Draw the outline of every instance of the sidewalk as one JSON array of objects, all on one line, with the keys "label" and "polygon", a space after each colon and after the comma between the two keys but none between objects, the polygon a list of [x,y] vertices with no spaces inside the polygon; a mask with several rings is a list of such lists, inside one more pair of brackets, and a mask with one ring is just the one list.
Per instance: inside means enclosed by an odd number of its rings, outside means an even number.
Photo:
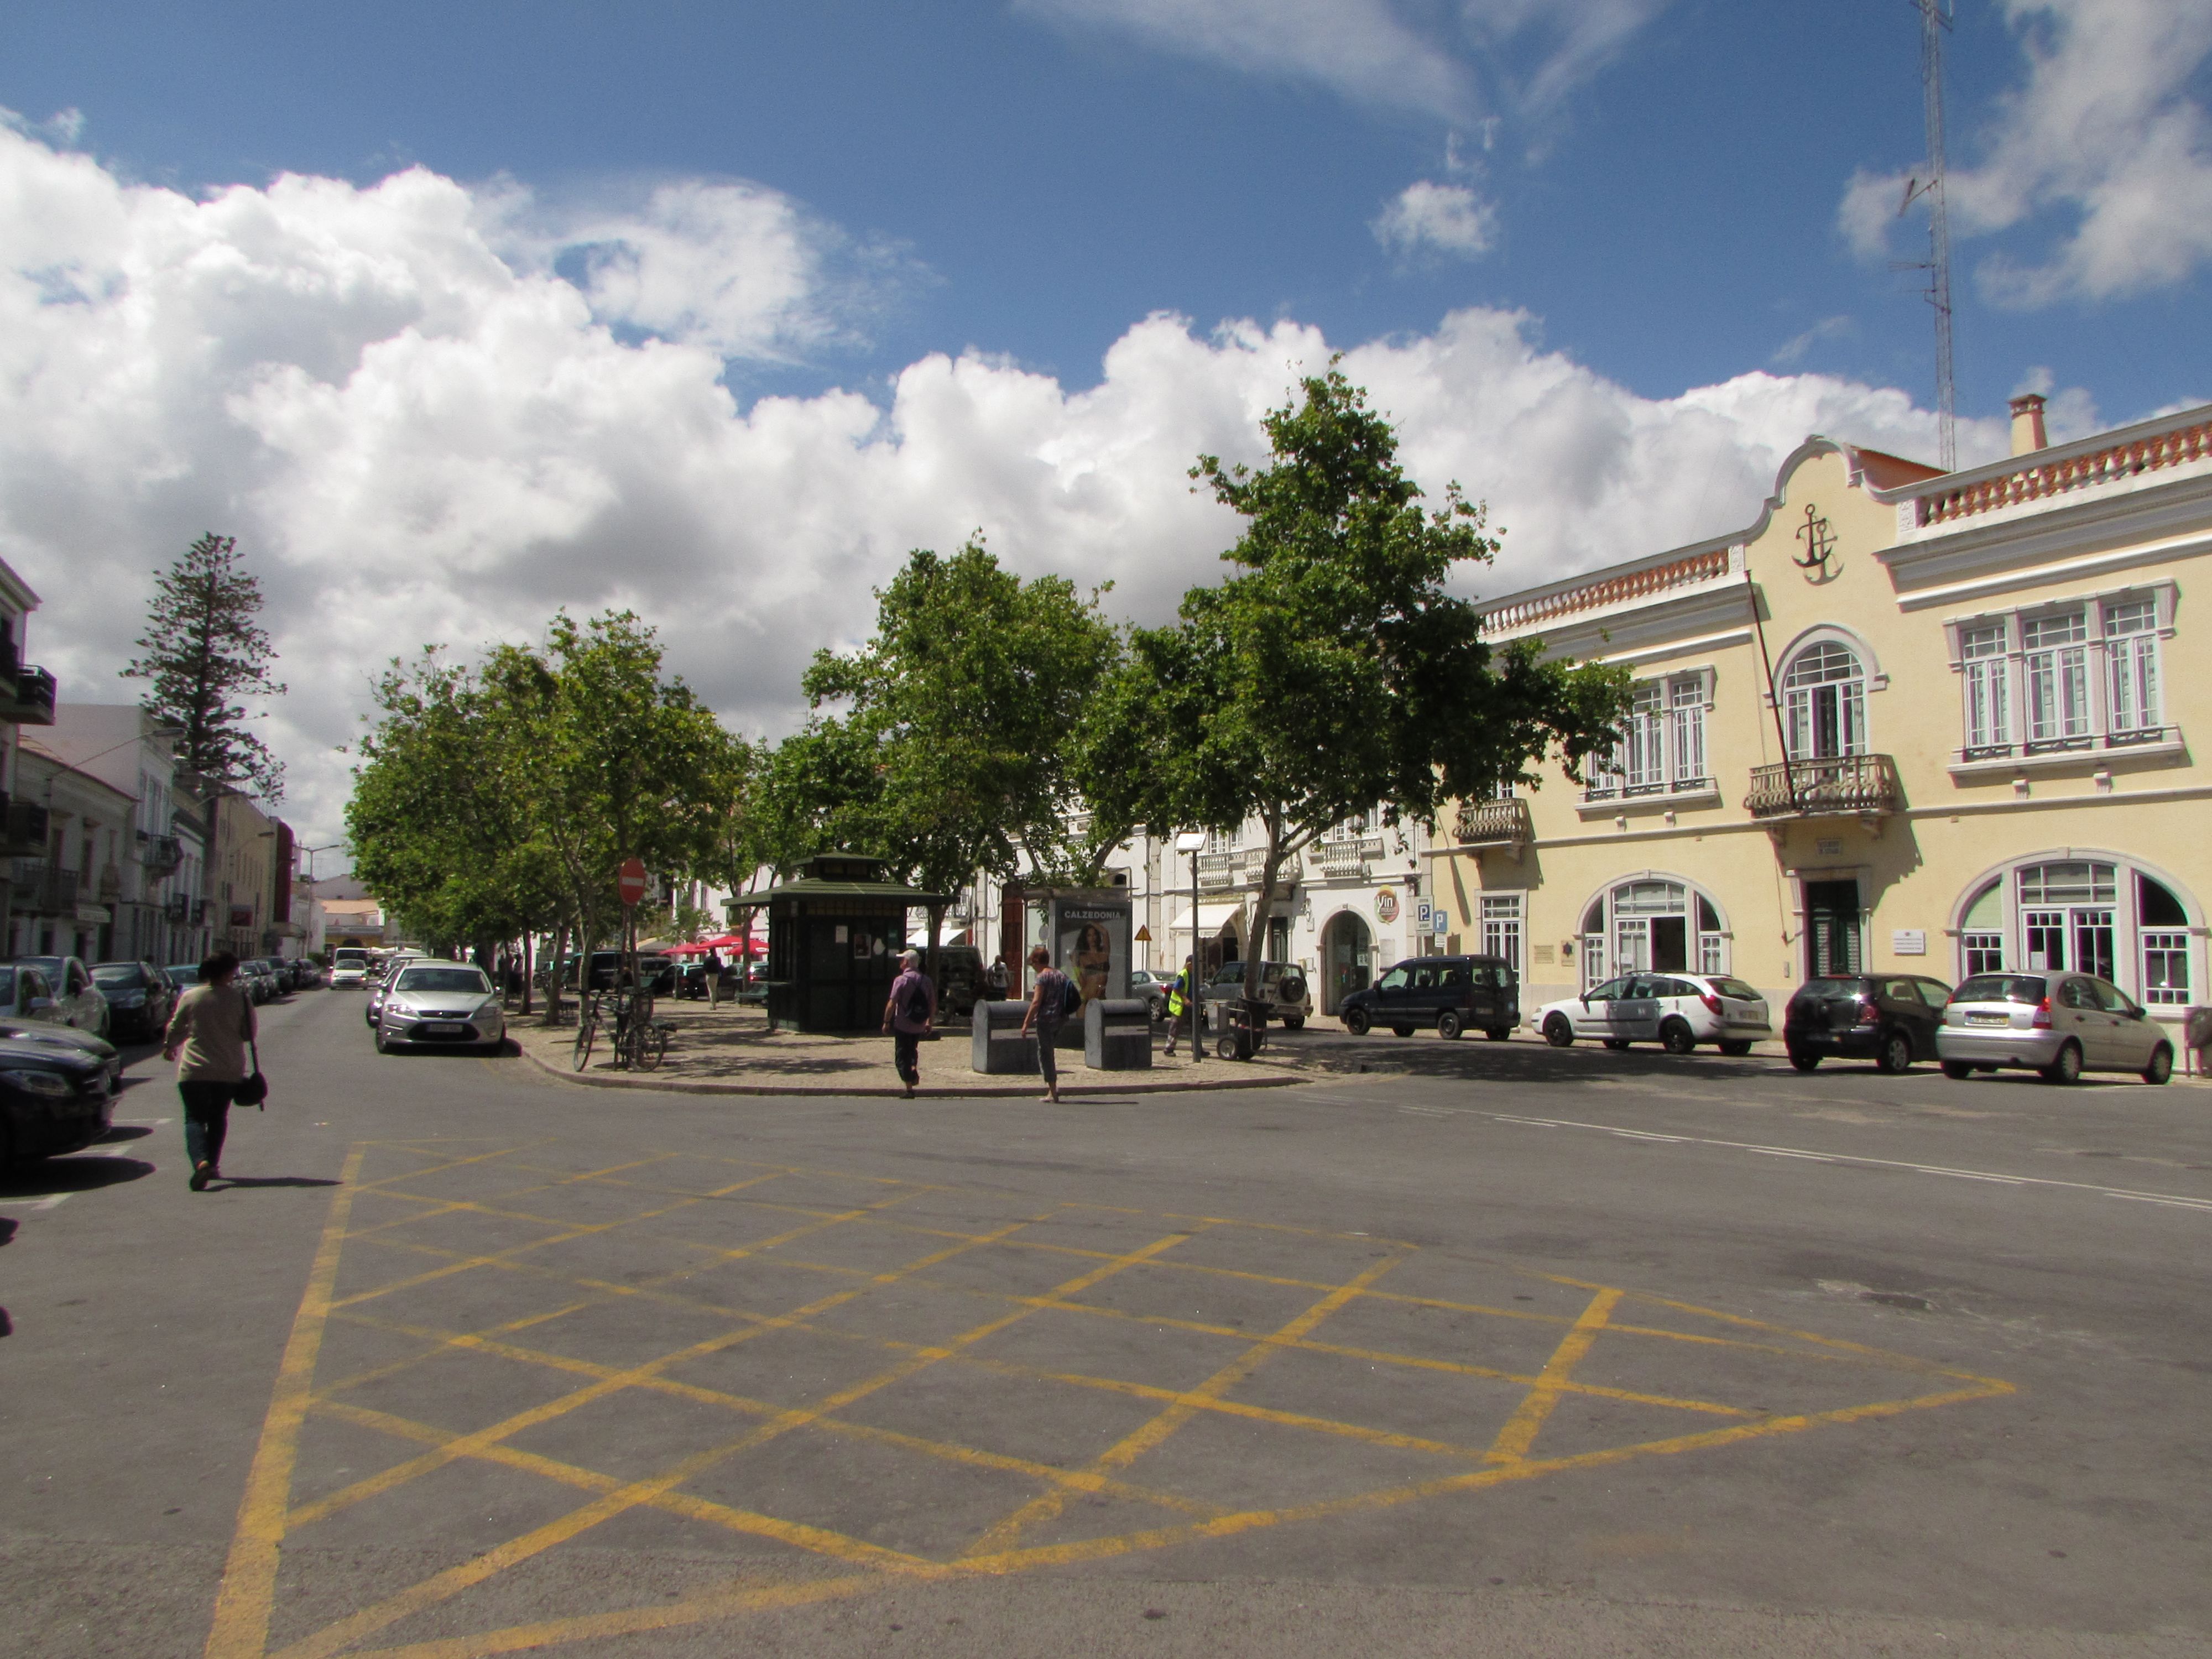
[{"label": "sidewalk", "polygon": [[[903,1091],[894,1069],[889,1036],[828,1036],[769,1032],[763,1011],[754,1006],[661,1000],[655,1014],[675,1026],[665,1060],[658,1070],[646,1074],[614,1069],[605,1030],[585,1071],[572,1069],[574,1024],[545,1028],[538,1015],[510,1015],[508,1031],[527,1060],[568,1081],[598,1086],[737,1095],[900,1096]],[[1079,1048],[1058,1051],[1062,1098],[1279,1086],[1310,1080],[1289,1066],[1207,1058],[1193,1066],[1183,1052],[1168,1058],[1156,1048],[1150,1072],[1098,1073],[1084,1066]],[[1042,1097],[1041,1076],[984,1076],[969,1069],[970,1036],[966,1025],[955,1025],[921,1048],[921,1097]]]}]

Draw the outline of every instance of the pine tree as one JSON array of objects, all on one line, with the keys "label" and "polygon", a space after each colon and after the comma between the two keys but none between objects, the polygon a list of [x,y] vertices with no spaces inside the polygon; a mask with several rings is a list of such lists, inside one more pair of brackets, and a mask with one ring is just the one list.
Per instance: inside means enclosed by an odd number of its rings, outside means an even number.
[{"label": "pine tree", "polygon": [[167,571],[155,574],[156,592],[148,613],[147,631],[136,643],[141,653],[121,673],[153,682],[141,704],[149,714],[179,730],[179,766],[213,783],[246,785],[271,802],[282,797],[284,769],[245,723],[248,717],[240,697],[283,696],[287,689],[269,676],[274,653],[268,635],[255,620],[263,602],[257,579],[243,568],[233,538],[209,532],[192,544]]}]

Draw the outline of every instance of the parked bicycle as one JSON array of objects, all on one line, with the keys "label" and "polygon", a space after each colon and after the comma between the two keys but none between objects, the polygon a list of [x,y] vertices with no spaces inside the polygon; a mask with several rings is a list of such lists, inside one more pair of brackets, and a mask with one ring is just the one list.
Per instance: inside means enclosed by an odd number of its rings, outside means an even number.
[{"label": "parked bicycle", "polygon": [[615,1069],[655,1070],[665,1059],[673,1027],[670,1022],[655,1019],[652,991],[619,987],[587,994],[580,1005],[578,1028],[572,1053],[572,1069],[585,1070],[604,1024],[612,1049]]}]

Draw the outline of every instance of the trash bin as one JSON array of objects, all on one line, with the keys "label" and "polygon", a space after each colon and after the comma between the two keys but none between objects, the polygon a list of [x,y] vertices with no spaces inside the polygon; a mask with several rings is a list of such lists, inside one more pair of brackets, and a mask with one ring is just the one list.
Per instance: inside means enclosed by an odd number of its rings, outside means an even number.
[{"label": "trash bin", "polygon": [[1153,1061],[1149,1005],[1142,1000],[1098,1000],[1089,1001],[1084,1009],[1084,1052],[1085,1066],[1094,1070],[1117,1071],[1150,1069]]},{"label": "trash bin", "polygon": [[974,1010],[971,1024],[971,1070],[984,1075],[1037,1075],[1041,1073],[1035,1033],[1026,1035],[1020,1030],[1030,1004],[1023,1001],[978,1001]]},{"label": "trash bin", "polygon": [[1214,1000],[1206,1005],[1217,1054],[1222,1060],[1249,1060],[1265,1044],[1267,1005],[1239,998]]}]

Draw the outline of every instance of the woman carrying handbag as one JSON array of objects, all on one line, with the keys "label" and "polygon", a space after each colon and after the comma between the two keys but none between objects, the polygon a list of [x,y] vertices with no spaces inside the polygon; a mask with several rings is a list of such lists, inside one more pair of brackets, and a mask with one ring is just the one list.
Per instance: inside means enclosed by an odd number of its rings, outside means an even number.
[{"label": "woman carrying handbag", "polygon": [[199,965],[199,982],[179,998],[165,1035],[163,1058],[176,1060],[192,1191],[201,1191],[221,1176],[220,1161],[227,1130],[228,1110],[233,1103],[259,1105],[268,1091],[258,1066],[257,1028],[251,1000],[234,983],[240,959],[228,951],[214,953]]}]

